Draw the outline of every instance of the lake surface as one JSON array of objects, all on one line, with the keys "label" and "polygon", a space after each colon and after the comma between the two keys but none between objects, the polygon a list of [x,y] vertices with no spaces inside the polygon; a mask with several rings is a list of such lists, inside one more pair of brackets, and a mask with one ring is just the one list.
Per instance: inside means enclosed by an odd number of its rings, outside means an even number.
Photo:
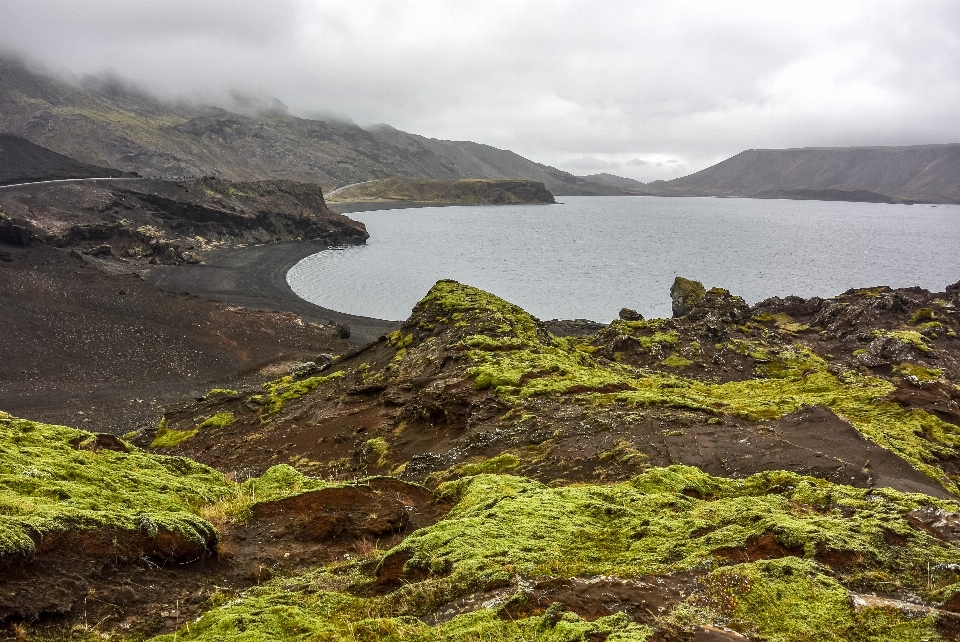
[{"label": "lake surface", "polygon": [[370,234],[367,245],[326,251],[303,259],[286,276],[294,291],[305,299],[332,310],[383,319],[402,320],[438,279],[451,278],[489,291],[519,305],[541,319],[582,318],[609,323],[623,307],[634,308],[649,318],[671,316],[669,289],[676,275],[723,287],[753,303],[772,296],[833,296],[851,288],[884,285],[899,287],[917,285],[937,292],[960,279],[960,205],[916,206],[859,203],[746,199],[558,196],[564,204],[426,208],[353,213],[349,216],[365,223]]}]

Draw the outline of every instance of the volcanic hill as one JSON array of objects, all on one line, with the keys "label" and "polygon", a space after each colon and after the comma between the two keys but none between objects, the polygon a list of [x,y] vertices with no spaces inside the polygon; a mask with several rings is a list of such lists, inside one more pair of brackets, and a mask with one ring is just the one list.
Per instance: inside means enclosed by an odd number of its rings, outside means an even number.
[{"label": "volcanic hill", "polygon": [[672,319],[645,320],[630,310],[591,337],[561,337],[518,307],[490,294],[452,281],[438,281],[399,330],[341,356],[305,362],[259,387],[219,389],[168,409],[157,427],[116,438],[7,417],[1,419],[4,502],[0,556],[6,579],[0,610],[23,636],[55,634],[82,615],[116,639],[170,632],[160,640],[473,640],[665,640],[956,639],[960,630],[960,513],[957,311],[960,283],[939,294],[915,288],[854,290],[832,299],[771,299],[751,308],[728,291],[677,278]]}]

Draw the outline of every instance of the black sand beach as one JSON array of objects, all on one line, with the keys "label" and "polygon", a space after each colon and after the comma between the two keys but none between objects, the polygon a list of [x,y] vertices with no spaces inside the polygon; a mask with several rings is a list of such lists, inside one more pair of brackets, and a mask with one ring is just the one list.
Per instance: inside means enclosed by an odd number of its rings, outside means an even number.
[{"label": "black sand beach", "polygon": [[[299,261],[326,248],[322,242],[302,241],[215,250],[206,253],[203,265],[158,266],[150,270],[147,277],[149,282],[164,291],[188,294],[258,310],[292,312],[311,322],[345,324],[350,328],[350,342],[356,345],[364,345],[400,327],[398,322],[346,314],[318,306],[299,297],[290,287],[286,279],[287,272]],[[401,209],[417,207],[440,207],[454,204],[399,202],[360,202],[333,204],[330,208],[341,214],[386,209]]]}]

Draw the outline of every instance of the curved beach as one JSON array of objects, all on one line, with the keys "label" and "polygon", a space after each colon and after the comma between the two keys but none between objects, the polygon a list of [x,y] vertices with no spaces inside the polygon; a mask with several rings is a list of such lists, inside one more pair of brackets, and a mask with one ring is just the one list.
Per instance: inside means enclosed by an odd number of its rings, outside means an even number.
[{"label": "curved beach", "polygon": [[[342,313],[319,306],[299,297],[288,284],[286,277],[288,270],[305,257],[326,249],[322,242],[302,241],[213,250],[206,253],[204,265],[158,266],[151,268],[146,277],[150,283],[162,290],[178,293],[184,293],[257,310],[293,312],[309,322],[347,324],[351,331],[350,342],[361,346],[398,328],[397,322]],[[342,213],[400,208],[442,206],[436,203],[392,202],[350,203],[336,209]]]}]

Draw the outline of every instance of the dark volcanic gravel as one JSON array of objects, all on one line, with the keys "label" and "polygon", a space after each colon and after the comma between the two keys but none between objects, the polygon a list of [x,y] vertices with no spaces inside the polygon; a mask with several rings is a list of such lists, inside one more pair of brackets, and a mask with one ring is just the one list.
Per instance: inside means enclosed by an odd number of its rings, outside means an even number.
[{"label": "dark volcanic gravel", "polygon": [[0,410],[31,419],[67,424],[99,431],[121,433],[156,422],[160,406],[208,391],[212,387],[235,387],[254,384],[278,373],[270,365],[306,360],[319,353],[343,353],[351,346],[338,336],[336,327],[318,325],[291,312],[281,313],[251,311],[186,295],[161,292],[118,262],[76,258],[66,250],[40,246],[25,248],[0,245]]}]

